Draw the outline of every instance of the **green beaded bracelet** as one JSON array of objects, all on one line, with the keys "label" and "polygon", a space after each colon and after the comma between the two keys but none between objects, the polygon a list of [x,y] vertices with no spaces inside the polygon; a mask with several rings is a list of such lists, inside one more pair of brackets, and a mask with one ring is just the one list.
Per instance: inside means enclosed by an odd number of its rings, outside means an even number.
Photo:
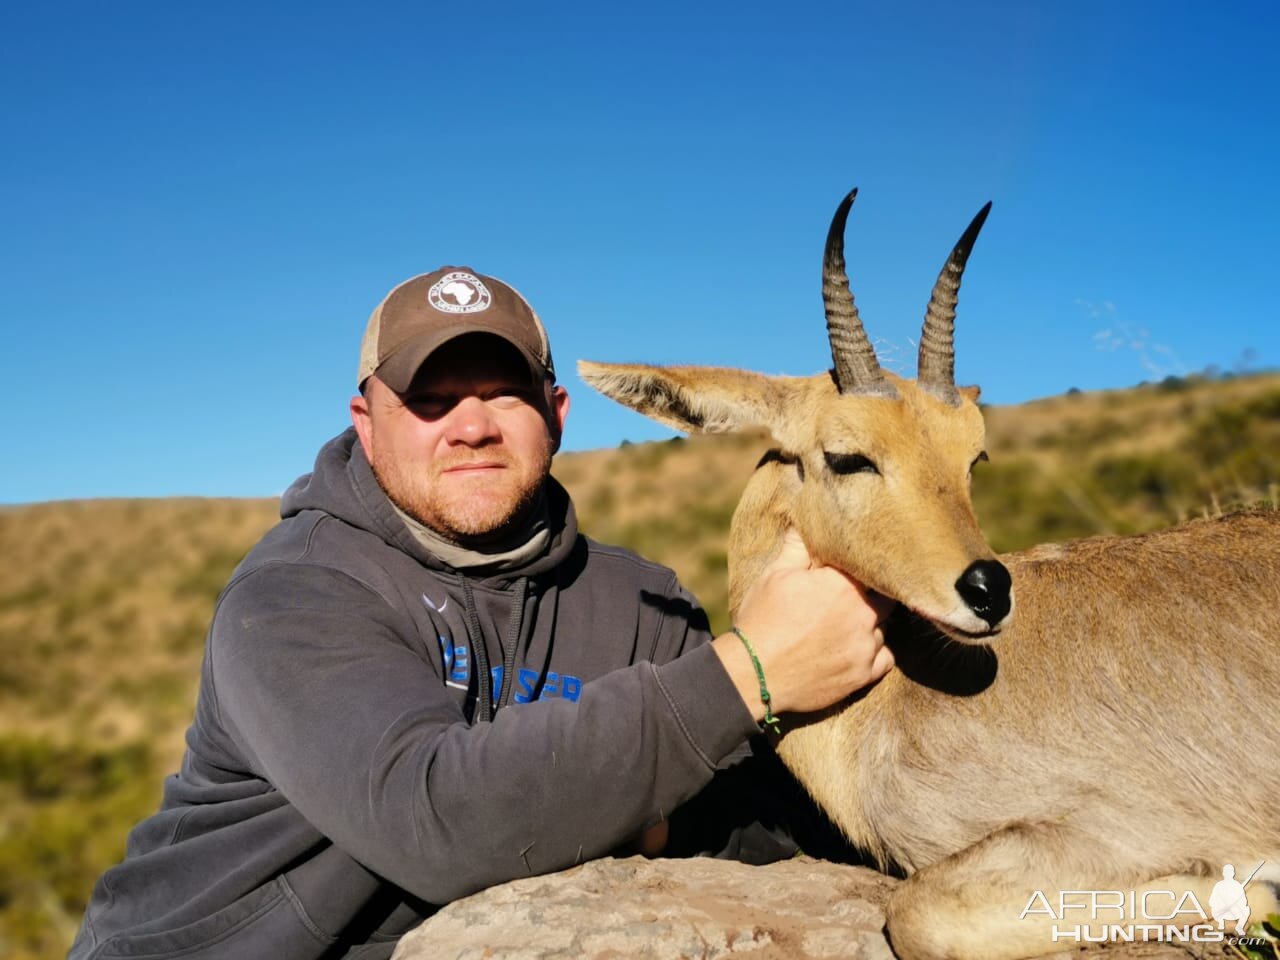
[{"label": "green beaded bracelet", "polygon": [[767,687],[762,666],[750,642],[738,627],[734,626],[730,628],[743,643],[753,663],[758,679],[760,687],[760,696],[765,708],[765,717],[762,725],[776,734],[780,734],[780,727],[778,719],[771,711],[771,696]]}]

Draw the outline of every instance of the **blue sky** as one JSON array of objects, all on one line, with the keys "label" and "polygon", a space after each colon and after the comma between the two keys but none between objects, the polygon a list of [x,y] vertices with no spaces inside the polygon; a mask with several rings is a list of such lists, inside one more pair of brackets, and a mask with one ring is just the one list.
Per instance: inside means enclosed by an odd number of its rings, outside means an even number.
[{"label": "blue sky", "polygon": [[1196,371],[1280,366],[1275,264],[1280,248],[1278,7],[1270,3],[1111,2],[567,4],[7,4],[0,16],[0,372],[8,389],[9,437],[0,466],[0,503],[101,496],[274,495],[308,468],[320,443],[345,427],[362,329],[372,307],[400,279],[456,262],[511,281],[541,312],[574,403],[565,444],[575,450],[671,434],[591,392],[572,373],[576,359],[718,364],[805,375],[829,366],[819,291],[821,243],[838,198],[859,185],[847,243],[851,277],[863,317],[888,366],[909,374],[927,294],[951,244],[984,201],[995,205],[967,272],[958,318],[957,375],[997,404]]}]

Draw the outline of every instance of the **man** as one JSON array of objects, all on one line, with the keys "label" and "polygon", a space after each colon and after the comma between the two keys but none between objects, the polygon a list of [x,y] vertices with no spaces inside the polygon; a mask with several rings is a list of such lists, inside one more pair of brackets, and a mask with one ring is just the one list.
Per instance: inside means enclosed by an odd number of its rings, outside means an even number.
[{"label": "man", "polygon": [[893,663],[876,624],[885,607],[833,570],[809,570],[802,544],[791,545],[747,596],[737,624],[758,653],[764,681],[737,635],[710,639],[701,611],[668,570],[580,535],[570,497],[548,473],[569,409],[540,320],[522,297],[504,283],[465,268],[445,267],[397,286],[373,312],[363,342],[352,428],[322,448],[313,471],[285,492],[280,523],[244,558],[219,600],[207,642],[196,712],[180,774],[167,778],[162,810],[133,829],[126,859],[99,879],[71,957],[386,958],[399,937],[442,904],[511,878],[557,870],[633,843],[652,854],[667,843],[667,815],[698,794],[766,718],[765,681],[774,711],[821,709],[883,675]]}]

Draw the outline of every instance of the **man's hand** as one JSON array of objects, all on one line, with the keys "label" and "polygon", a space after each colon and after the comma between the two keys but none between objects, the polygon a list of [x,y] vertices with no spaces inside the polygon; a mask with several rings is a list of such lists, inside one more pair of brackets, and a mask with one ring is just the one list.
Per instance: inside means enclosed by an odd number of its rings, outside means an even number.
[{"label": "man's hand", "polygon": [[[896,604],[830,567],[814,567],[800,535],[793,530],[787,532],[780,552],[748,590],[738,612],[737,625],[752,644],[764,670],[774,712],[812,712],[827,707],[884,676],[894,665],[892,653],[886,648],[880,624]],[[737,636],[730,633],[715,639],[714,648],[756,720],[765,717],[758,679],[746,649]]]}]

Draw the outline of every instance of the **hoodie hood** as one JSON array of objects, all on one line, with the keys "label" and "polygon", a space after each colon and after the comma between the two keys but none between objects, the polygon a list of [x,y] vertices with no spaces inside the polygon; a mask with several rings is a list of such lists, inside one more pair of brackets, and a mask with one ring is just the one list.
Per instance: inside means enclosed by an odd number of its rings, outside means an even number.
[{"label": "hoodie hood", "polygon": [[[323,446],[319,452],[312,472],[299,478],[286,490],[281,501],[281,518],[287,519],[309,510],[318,510],[374,535],[432,569],[454,572],[454,568],[427,550],[409,530],[380,486],[365,455],[354,428],[349,428]],[[568,557],[579,535],[576,514],[568,492],[549,474],[544,485],[551,536],[547,549],[519,568],[504,571],[498,578],[505,579],[533,576],[556,567]]]}]

